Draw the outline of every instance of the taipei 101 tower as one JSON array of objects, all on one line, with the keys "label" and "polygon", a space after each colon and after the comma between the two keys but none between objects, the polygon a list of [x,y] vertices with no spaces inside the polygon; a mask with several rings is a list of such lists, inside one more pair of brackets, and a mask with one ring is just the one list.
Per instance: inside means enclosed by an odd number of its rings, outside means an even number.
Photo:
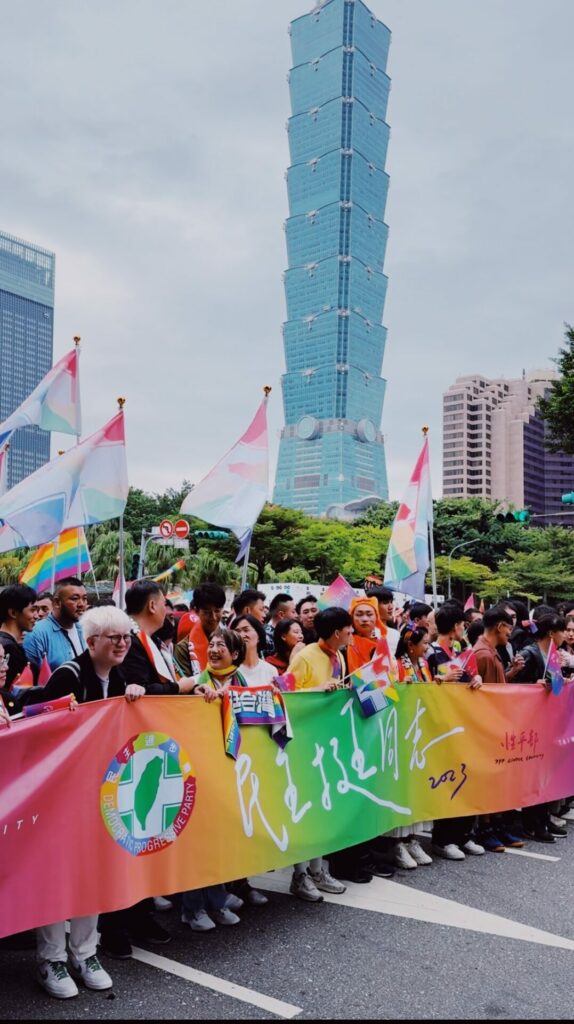
[{"label": "taipei 101 tower", "polygon": [[383,268],[388,229],[384,220],[388,183],[385,165],[389,134],[386,116],[390,82],[385,70],[391,33],[360,0],[328,0],[290,24],[293,65],[289,77],[292,114],[288,126],[291,165],[287,172],[289,215],[286,224],[288,267],[285,276],[287,319],[284,328],[286,371],[282,379],[285,420],[281,438],[273,502],[318,516],[343,508],[351,514],[374,499],[388,498],[384,443],[380,428],[385,388],[381,373],[386,333],[382,321],[387,283]]}]

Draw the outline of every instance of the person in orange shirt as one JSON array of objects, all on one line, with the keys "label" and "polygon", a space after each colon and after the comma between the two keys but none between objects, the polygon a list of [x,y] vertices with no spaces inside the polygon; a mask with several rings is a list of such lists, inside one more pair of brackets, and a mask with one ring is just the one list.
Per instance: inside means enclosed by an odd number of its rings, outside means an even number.
[{"label": "person in orange shirt", "polygon": [[222,587],[214,583],[207,582],[201,584],[194,590],[192,611],[181,618],[178,627],[178,642],[174,650],[174,658],[178,668],[185,677],[196,675],[206,668],[208,659],[208,646],[210,638],[220,625],[226,598]]},{"label": "person in orange shirt", "polygon": [[377,641],[375,630],[379,630],[379,636],[384,636],[386,631],[384,626],[379,616],[379,605],[376,597],[367,596],[352,598],[349,610],[352,621],[353,633],[346,650],[347,671],[351,674],[362,666],[371,661],[374,655]]}]

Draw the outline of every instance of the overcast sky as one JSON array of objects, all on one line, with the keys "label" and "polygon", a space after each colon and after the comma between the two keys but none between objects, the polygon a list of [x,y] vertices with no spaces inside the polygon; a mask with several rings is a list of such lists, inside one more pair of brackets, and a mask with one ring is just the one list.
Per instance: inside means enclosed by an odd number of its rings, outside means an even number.
[{"label": "overcast sky", "polygon": [[[83,336],[82,383],[85,433],[93,431],[114,413],[116,396],[125,394],[131,482],[152,491],[200,478],[242,432],[260,400],[262,385],[270,383],[273,468],[283,416],[279,378],[284,369],[281,324],[285,317],[284,293],[286,192],[289,43],[287,23],[311,8],[294,0],[218,0],[217,4],[183,0],[29,0],[22,4],[0,3],[0,228],[57,252],[55,358],[67,351],[76,332]],[[389,170],[391,183],[386,219],[390,229],[386,263],[389,285],[384,320],[389,332],[383,372],[388,381],[384,418],[391,497],[400,496],[419,448],[422,423],[432,426],[434,493],[440,493],[441,393],[460,373],[513,376],[550,362],[561,344],[564,321],[574,321],[574,159],[572,50],[574,2],[563,0],[372,0],[370,7],[392,30]]]}]

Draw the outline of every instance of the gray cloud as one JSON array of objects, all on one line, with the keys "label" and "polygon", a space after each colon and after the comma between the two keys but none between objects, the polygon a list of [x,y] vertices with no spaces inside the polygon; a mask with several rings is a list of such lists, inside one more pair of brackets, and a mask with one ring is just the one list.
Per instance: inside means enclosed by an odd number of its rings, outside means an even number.
[{"label": "gray cloud", "polygon": [[[198,479],[243,430],[266,382],[275,386],[270,415],[274,437],[282,422],[279,376],[284,368],[280,327],[286,314],[281,277],[286,261],[282,222],[287,214],[286,187],[289,47],[286,24],[306,10],[290,0],[202,5],[179,0],[31,2],[0,11],[3,57],[0,67],[0,227],[57,251],[56,356],[67,350],[74,332],[83,335],[83,389],[86,431],[94,429],[113,412],[116,395],[125,393],[132,483],[159,490],[184,478]],[[573,280],[571,174],[573,163],[571,61],[574,9],[569,0],[485,0],[479,5],[469,0],[373,0],[372,10],[392,28],[388,223],[390,231],[386,270],[390,278],[385,322],[390,329],[383,373],[389,380],[384,418],[392,495],[399,495],[418,449],[422,419],[432,425],[435,489],[439,487],[441,392],[460,373],[516,376],[523,368],[547,363],[561,342],[563,320],[570,319]]]}]

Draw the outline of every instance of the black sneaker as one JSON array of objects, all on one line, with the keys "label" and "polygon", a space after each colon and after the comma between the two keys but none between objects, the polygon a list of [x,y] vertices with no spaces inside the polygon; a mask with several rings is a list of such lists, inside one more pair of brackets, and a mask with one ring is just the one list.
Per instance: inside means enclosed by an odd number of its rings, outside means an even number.
[{"label": "black sneaker", "polygon": [[132,946],[127,932],[120,930],[102,934],[100,940],[100,951],[107,956],[116,959],[127,959],[132,957]]},{"label": "black sneaker", "polygon": [[132,939],[137,942],[144,942],[153,945],[163,945],[169,943],[172,937],[170,933],[153,919],[151,916],[147,916],[142,919],[137,921],[137,925],[132,928]]},{"label": "black sneaker", "polygon": [[567,837],[568,833],[567,829],[563,827],[554,824],[550,822],[547,827],[547,832],[553,837],[559,838],[563,838]]},{"label": "black sneaker", "polygon": [[549,830],[545,828],[541,828],[534,830],[525,829],[523,829],[525,836],[539,842],[550,844],[556,843],[556,838],[550,834]]},{"label": "black sneaker", "polygon": [[392,867],[381,858],[376,857],[363,863],[361,867],[373,875],[382,878],[389,879],[393,877],[395,873],[394,867]]}]

